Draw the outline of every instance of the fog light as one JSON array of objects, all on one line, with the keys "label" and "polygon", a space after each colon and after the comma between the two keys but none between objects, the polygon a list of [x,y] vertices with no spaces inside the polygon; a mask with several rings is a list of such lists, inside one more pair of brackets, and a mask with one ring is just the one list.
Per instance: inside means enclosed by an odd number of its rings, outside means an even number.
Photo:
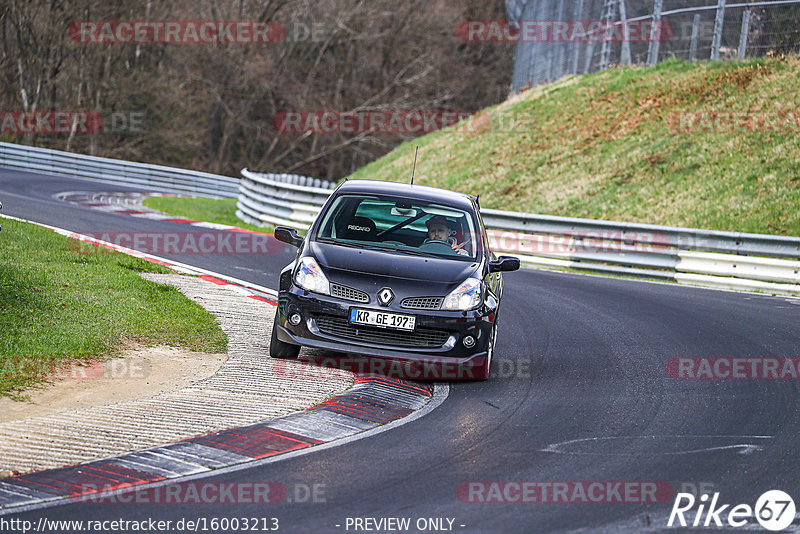
[{"label": "fog light", "polygon": [[293,313],[289,318],[289,323],[294,326],[295,326],[299,325],[302,319],[300,314],[298,313]]},{"label": "fog light", "polygon": [[464,346],[468,348],[472,348],[474,346],[476,341],[474,337],[470,335],[464,337],[463,342]]}]

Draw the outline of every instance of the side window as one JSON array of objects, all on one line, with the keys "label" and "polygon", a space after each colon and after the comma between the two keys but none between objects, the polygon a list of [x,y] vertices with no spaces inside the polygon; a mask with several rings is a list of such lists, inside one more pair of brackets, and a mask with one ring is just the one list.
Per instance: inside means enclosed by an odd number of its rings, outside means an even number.
[{"label": "side window", "polygon": [[345,203],[342,197],[339,197],[333,206],[329,208],[329,211],[326,215],[322,225],[318,233],[323,236],[333,237],[333,238],[337,237],[337,230],[335,224],[334,224],[337,219],[341,217],[341,213],[344,208]]},{"label": "side window", "polygon": [[334,238],[341,237],[343,225],[352,218],[354,210],[356,209],[358,199],[347,196],[339,196],[330,207],[323,220],[318,233],[319,237]]}]

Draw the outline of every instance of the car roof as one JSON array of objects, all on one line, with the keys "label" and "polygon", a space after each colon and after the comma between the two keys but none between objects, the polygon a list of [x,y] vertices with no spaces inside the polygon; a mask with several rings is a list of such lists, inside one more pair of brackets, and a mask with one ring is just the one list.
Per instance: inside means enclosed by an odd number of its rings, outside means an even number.
[{"label": "car roof", "polygon": [[394,182],[370,180],[348,180],[340,185],[336,192],[338,194],[348,193],[385,195],[403,197],[446,204],[472,210],[473,204],[477,199],[470,195],[433,187]]}]

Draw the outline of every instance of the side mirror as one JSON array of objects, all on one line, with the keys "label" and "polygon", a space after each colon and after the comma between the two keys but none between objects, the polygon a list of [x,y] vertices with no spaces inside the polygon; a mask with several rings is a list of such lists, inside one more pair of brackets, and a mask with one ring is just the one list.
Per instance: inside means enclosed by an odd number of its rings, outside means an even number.
[{"label": "side mirror", "polygon": [[500,256],[497,260],[489,263],[489,272],[500,272],[515,271],[520,268],[520,261],[518,258],[510,256]]},{"label": "side mirror", "polygon": [[277,240],[288,244],[296,247],[300,247],[303,242],[303,238],[298,235],[297,230],[287,227],[276,227],[274,232],[274,236]]}]

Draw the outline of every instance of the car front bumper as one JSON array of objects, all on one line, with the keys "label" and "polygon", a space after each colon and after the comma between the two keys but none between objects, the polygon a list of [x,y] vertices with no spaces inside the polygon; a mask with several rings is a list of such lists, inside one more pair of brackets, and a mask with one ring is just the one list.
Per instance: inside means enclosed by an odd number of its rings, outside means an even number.
[{"label": "car front bumper", "polygon": [[[277,337],[284,342],[346,354],[351,358],[342,367],[351,366],[350,370],[400,375],[404,378],[431,379],[473,378],[472,373],[484,364],[496,311],[485,306],[465,312],[381,308],[375,305],[357,303],[305,291],[294,286],[289,290],[280,292],[277,314],[278,326]],[[356,326],[349,323],[351,308],[367,309],[416,316],[415,332],[410,334],[400,331],[370,326]],[[298,325],[290,325],[288,317],[298,312],[302,319]],[[470,335],[476,342],[470,347],[465,346],[464,339]],[[362,357],[376,358],[385,361],[371,361]]]}]

